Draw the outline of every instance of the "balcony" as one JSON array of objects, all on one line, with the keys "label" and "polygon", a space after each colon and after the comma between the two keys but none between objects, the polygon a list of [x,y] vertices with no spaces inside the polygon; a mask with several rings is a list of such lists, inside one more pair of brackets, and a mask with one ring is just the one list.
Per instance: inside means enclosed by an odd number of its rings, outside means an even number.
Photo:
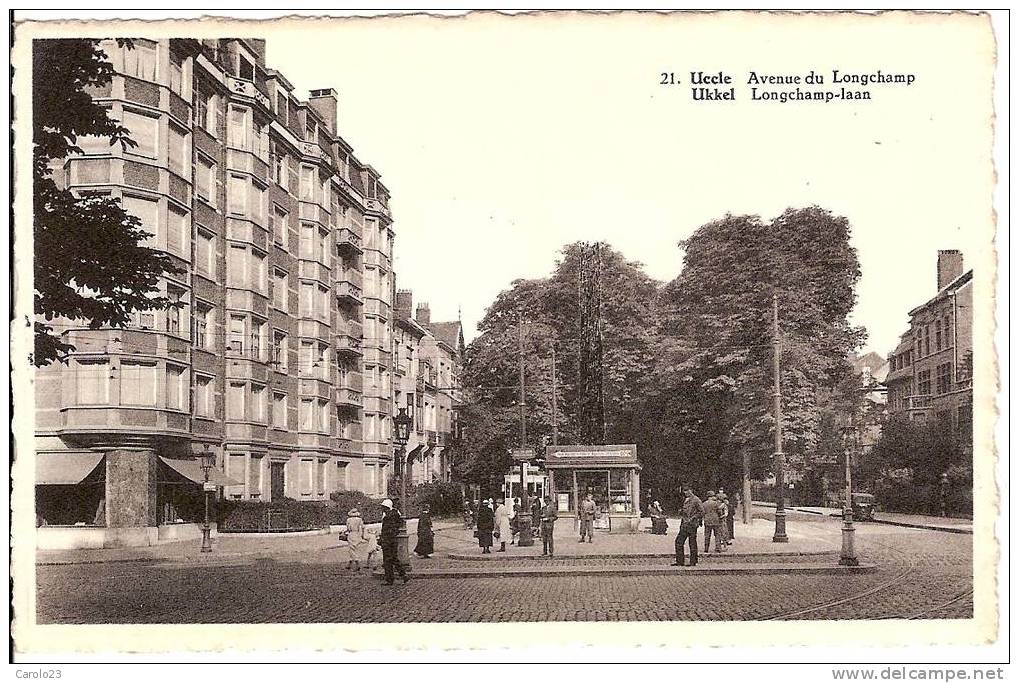
[{"label": "balcony", "polygon": [[929,408],[931,404],[931,395],[915,395],[906,397],[906,410],[923,410]]},{"label": "balcony", "polygon": [[387,219],[391,219],[391,214],[389,209],[383,202],[376,198],[366,198],[365,203],[366,213],[372,213]]},{"label": "balcony", "polygon": [[337,281],[344,281],[349,282],[356,286],[360,290],[363,286],[363,275],[357,270],[352,268],[349,268],[338,271],[336,277]]},{"label": "balcony", "polygon": [[361,288],[352,282],[346,280],[336,282],[335,289],[335,294],[337,298],[345,302],[357,305],[364,305],[364,300],[362,294]]},{"label": "balcony", "polygon": [[338,406],[342,406],[356,408],[361,408],[364,401],[363,394],[359,391],[350,387],[339,387],[334,390],[334,400]]},{"label": "balcony", "polygon": [[271,111],[272,107],[267,97],[256,88],[253,82],[227,75],[226,80],[227,86],[233,93],[252,100],[258,104],[266,111]]},{"label": "balcony", "polygon": [[355,254],[362,254],[363,250],[361,237],[351,229],[344,227],[337,232],[337,245],[340,250],[346,250]]},{"label": "balcony", "polygon": [[361,347],[361,340],[359,336],[355,337],[345,333],[338,333],[335,339],[335,347],[337,351],[359,357],[363,356],[363,351]]},{"label": "balcony", "polygon": [[391,309],[390,305],[386,302],[376,298],[370,298],[365,300],[364,305],[364,313],[377,316],[383,318],[389,318]]}]

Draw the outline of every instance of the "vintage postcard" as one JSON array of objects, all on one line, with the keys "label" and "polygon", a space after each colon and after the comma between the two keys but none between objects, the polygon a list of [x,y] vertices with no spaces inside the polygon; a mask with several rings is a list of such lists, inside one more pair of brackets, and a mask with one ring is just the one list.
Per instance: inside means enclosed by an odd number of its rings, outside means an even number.
[{"label": "vintage postcard", "polygon": [[541,646],[982,645],[998,638],[997,452],[998,389],[994,171],[995,107],[996,37],[987,14],[963,12],[483,12],[455,14],[148,21],[15,21],[12,52],[14,100],[13,551],[14,655],[38,660],[57,653],[263,653],[288,650],[459,649]]}]

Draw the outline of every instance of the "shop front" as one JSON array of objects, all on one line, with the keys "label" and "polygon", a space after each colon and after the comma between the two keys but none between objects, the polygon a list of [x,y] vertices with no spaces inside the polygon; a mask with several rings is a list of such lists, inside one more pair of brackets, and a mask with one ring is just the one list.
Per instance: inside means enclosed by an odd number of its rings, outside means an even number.
[{"label": "shop front", "polygon": [[640,521],[639,500],[641,467],[637,459],[636,444],[621,445],[551,446],[547,449],[545,467],[548,473],[550,489],[561,516],[573,516],[575,521],[580,501],[591,495],[598,509],[595,527],[611,533],[637,533]]}]

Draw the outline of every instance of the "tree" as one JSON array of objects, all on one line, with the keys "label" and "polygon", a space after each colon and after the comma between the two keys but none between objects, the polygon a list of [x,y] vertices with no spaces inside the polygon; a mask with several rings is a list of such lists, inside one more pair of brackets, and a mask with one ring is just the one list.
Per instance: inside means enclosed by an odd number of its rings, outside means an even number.
[{"label": "tree", "polygon": [[143,230],[139,220],[125,211],[117,199],[99,194],[78,196],[58,184],[60,164],[67,156],[83,152],[77,143],[80,136],[108,137],[111,145],[134,146],[129,130],[110,117],[106,108],[95,102],[88,91],[108,84],[115,71],[95,39],[50,39],[33,41],[33,136],[34,288],[35,313],[46,320],[35,322],[35,350],[31,358],[37,367],[59,360],[63,362],[74,347],[62,340],[51,324],[56,318],[85,321],[90,328],[125,326],[134,310],[166,309],[178,304],[158,294],[161,276],[182,271],[168,255],[141,245],[151,234]]},{"label": "tree", "polygon": [[845,357],[862,342],[863,331],[848,324],[847,317],[855,302],[855,285],[861,274],[855,252],[849,243],[849,222],[818,207],[788,210],[768,224],[756,216],[728,216],[704,225],[680,245],[686,250],[682,274],[666,286],[660,303],[664,337],[652,381],[648,386],[648,422],[666,424],[689,450],[678,458],[673,454],[657,455],[670,459],[705,486],[734,485],[745,452],[751,456],[751,473],[759,478],[769,471],[773,446],[770,439],[774,421],[771,414],[772,296],[779,298],[782,359],[783,423],[785,447],[792,460],[803,457],[818,440],[818,390],[836,385],[850,370]]},{"label": "tree", "polygon": [[591,264],[584,259],[593,251],[592,245],[577,243],[565,246],[555,270],[549,278],[516,281],[496,298],[479,325],[479,335],[467,349],[464,377],[467,399],[461,413],[465,428],[464,451],[471,456],[462,468],[468,480],[480,483],[500,478],[511,466],[507,451],[520,445],[518,326],[523,323],[528,447],[540,449],[551,440],[553,430],[551,349],[557,349],[557,416],[555,423],[561,444],[586,442],[583,404],[590,397],[580,388],[582,367],[588,372],[586,386],[603,388],[605,431],[608,442],[631,442],[634,424],[639,423],[639,385],[653,365],[655,342],[653,306],[660,285],[644,273],[641,265],[627,260],[607,245],[599,245],[600,318],[602,345],[599,382],[593,380],[590,364],[596,362],[596,356],[582,352],[583,328],[589,321],[581,320],[581,303],[585,288],[592,285],[591,276],[581,272]]}]

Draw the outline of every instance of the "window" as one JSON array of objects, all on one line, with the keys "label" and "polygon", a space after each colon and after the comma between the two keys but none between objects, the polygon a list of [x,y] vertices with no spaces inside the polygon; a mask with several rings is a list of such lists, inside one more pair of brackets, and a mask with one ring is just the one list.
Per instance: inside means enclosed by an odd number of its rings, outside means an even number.
[{"label": "window", "polygon": [[273,400],[272,427],[279,429],[287,429],[287,394],[280,392],[273,392]]},{"label": "window", "polygon": [[288,364],[288,338],[286,333],[280,330],[273,331],[273,344],[271,361],[277,371],[286,373]]},{"label": "window", "polygon": [[186,292],[182,288],[171,285],[167,287],[167,298],[172,302],[179,304],[178,306],[174,306],[166,309],[167,332],[176,335],[180,335],[184,330],[184,325],[181,323],[187,319],[187,309],[185,301]]},{"label": "window", "polygon": [[325,477],[326,479],[326,460],[318,460],[318,474],[317,478],[318,486],[318,495],[324,495],[326,486]]},{"label": "window", "polygon": [[195,380],[194,403],[195,401],[194,411],[195,415],[201,417],[213,417],[214,401],[213,393],[214,383],[214,378],[210,376],[196,374]]},{"label": "window", "polygon": [[110,372],[107,359],[79,359],[76,364],[75,380],[76,400],[77,405],[88,405],[107,404],[109,400]]},{"label": "window", "polygon": [[170,50],[170,86],[172,91],[176,93],[185,100],[191,100],[190,93],[191,87],[189,71],[184,57]]},{"label": "window", "polygon": [[261,492],[263,484],[263,454],[250,453],[249,468],[250,473],[249,490],[250,498],[257,499],[261,497]]},{"label": "window", "polygon": [[239,356],[244,356],[244,344],[246,320],[245,316],[241,315],[231,314],[229,319],[228,342],[227,352],[232,355]]},{"label": "window", "polygon": [[931,395],[931,381],[930,370],[924,370],[917,373],[918,395]]},{"label": "window", "polygon": [[158,158],[159,140],[159,121],[156,117],[125,109],[123,115],[123,124],[130,132],[130,136],[137,146],[127,148],[128,153],[153,159]]},{"label": "window", "polygon": [[229,214],[243,216],[246,214],[247,188],[247,182],[243,176],[231,175],[228,177],[227,192],[227,206]]},{"label": "window", "polygon": [[328,267],[329,265],[331,250],[329,246],[330,240],[330,232],[326,229],[319,229],[318,232],[319,242],[317,252],[315,256],[319,261]]},{"label": "window", "polygon": [[141,224],[141,229],[150,235],[143,244],[150,247],[160,247],[159,238],[160,233],[159,208],[158,200],[129,195],[124,195],[122,203],[125,212],[138,218]]},{"label": "window", "polygon": [[316,227],[312,224],[306,223],[302,223],[300,233],[300,257],[310,259],[314,258],[315,248],[316,245],[315,238]]},{"label": "window", "polygon": [[320,285],[318,286],[318,295],[317,308],[318,318],[328,322],[329,318],[330,309],[329,305],[330,301],[330,293],[328,289]]},{"label": "window", "polygon": [[187,133],[174,125],[168,126],[168,166],[169,170],[186,179],[190,179],[191,157],[188,141]]},{"label": "window", "polygon": [[166,404],[167,408],[173,410],[187,411],[189,408],[188,403],[187,390],[189,385],[186,374],[186,368],[182,366],[177,366],[168,364],[166,367],[166,393],[167,391]]},{"label": "window", "polygon": [[229,109],[228,124],[228,145],[237,148],[244,150],[249,150],[249,141],[250,137],[249,130],[249,110],[231,105]]},{"label": "window", "polygon": [[265,224],[266,214],[266,200],[267,194],[265,189],[257,184],[253,183],[249,185],[249,215],[261,224]]},{"label": "window", "polygon": [[315,121],[309,116],[306,122],[306,135],[305,139],[313,142],[317,141],[317,126]]},{"label": "window", "polygon": [[288,217],[288,212],[274,204],[273,213],[273,218],[272,222],[274,242],[286,248],[288,244],[288,227],[287,223]]},{"label": "window", "polygon": [[246,419],[245,412],[245,402],[246,384],[243,382],[229,382],[226,400],[226,411],[227,419],[232,420],[242,420]]},{"label": "window", "polygon": [[195,252],[196,268],[197,272],[211,279],[215,280],[215,236],[211,233],[199,228],[196,237],[196,247]]},{"label": "window", "polygon": [[246,288],[248,284],[246,274],[246,268],[248,256],[247,247],[235,245],[231,245],[228,252],[227,267],[227,286],[235,288]]},{"label": "window", "polygon": [[300,199],[304,201],[313,201],[315,197],[316,187],[315,168],[301,165],[301,192]]},{"label": "window", "polygon": [[196,87],[195,92],[193,115],[193,125],[204,128],[210,133],[214,132],[207,129],[207,124],[209,117],[209,112],[211,107],[210,96],[203,91],[200,87]]},{"label": "window", "polygon": [[238,54],[239,61],[238,72],[240,78],[249,81],[254,81],[254,67],[252,62],[242,55]]},{"label": "window", "polygon": [[146,363],[135,361],[121,361],[121,405],[153,406],[157,405],[156,391],[157,387],[156,374],[157,367],[155,363]]},{"label": "window", "polygon": [[330,422],[331,414],[329,404],[327,401],[320,400],[318,403],[319,431],[325,433],[330,433]]},{"label": "window", "polygon": [[315,401],[312,399],[301,399],[300,404],[300,430],[309,432],[314,429],[315,421]]},{"label": "window", "polygon": [[301,495],[308,495],[312,494],[313,484],[312,480],[314,463],[313,459],[302,458],[300,461],[300,467],[299,474]]},{"label": "window", "polygon": [[251,412],[250,419],[255,422],[264,423],[266,419],[266,389],[265,385],[251,384]]},{"label": "window", "polygon": [[301,294],[300,301],[300,313],[301,317],[310,318],[315,317],[315,310],[316,288],[315,283],[307,282],[300,282],[300,289]]},{"label": "window", "polygon": [[274,307],[281,311],[287,312],[288,306],[288,274],[284,271],[277,268],[274,272],[272,280],[273,285],[272,292],[272,299]]},{"label": "window", "polygon": [[131,47],[124,46],[123,50],[124,58],[124,71],[126,75],[150,81],[156,81],[158,73],[157,44],[153,41],[148,40],[134,39]]},{"label": "window", "polygon": [[251,252],[251,271],[252,281],[250,284],[251,288],[264,294],[268,294],[268,268],[266,255],[258,252]]},{"label": "window", "polygon": [[335,482],[335,490],[347,490],[349,485],[348,474],[348,463],[340,461],[337,461],[336,477]]},{"label": "window", "polygon": [[167,251],[181,255],[190,254],[190,228],[187,214],[178,211],[170,207],[167,214]]},{"label": "window", "polygon": [[[247,458],[246,453],[230,453],[225,464],[227,472],[227,476],[239,482],[246,482],[247,478],[246,474]],[[231,497],[235,499],[239,499],[243,496],[244,486],[242,483],[241,485],[229,487]]]},{"label": "window", "polygon": [[935,385],[937,394],[944,394],[951,391],[951,383],[952,365],[949,361],[948,363],[939,364],[936,368]]},{"label": "window", "polygon": [[196,195],[201,199],[214,208],[216,207],[216,164],[210,160],[200,156],[197,163],[195,185]]},{"label": "window", "polygon": [[275,112],[277,116],[285,127],[288,123],[288,100],[286,92],[283,90],[277,90],[275,100]]}]

